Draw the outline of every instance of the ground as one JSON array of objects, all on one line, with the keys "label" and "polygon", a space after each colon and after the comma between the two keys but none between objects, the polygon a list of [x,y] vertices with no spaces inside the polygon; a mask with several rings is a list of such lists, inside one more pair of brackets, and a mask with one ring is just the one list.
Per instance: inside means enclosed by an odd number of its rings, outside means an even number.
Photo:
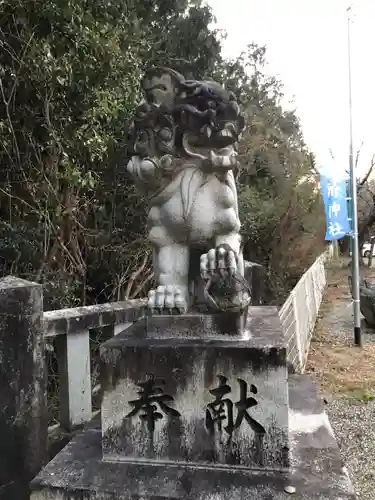
[{"label": "ground", "polygon": [[[347,260],[329,264],[327,271],[327,288],[312,341],[306,372],[315,378],[326,403],[326,409],[339,444],[342,455],[350,474],[359,499],[368,500],[375,500],[375,331],[367,329],[362,320],[363,348],[354,346],[352,306],[348,283],[349,268]],[[375,269],[361,268],[362,277],[375,278]]]}]

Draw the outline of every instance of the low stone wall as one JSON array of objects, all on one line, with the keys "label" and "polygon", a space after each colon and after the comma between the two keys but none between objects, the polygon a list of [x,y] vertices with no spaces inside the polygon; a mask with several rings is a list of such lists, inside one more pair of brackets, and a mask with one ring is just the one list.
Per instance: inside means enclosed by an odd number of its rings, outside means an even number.
[{"label": "low stone wall", "polygon": [[43,316],[44,330],[44,334],[46,338],[77,333],[82,331],[109,325],[119,325],[127,323],[131,323],[142,317],[146,301],[141,299],[137,300],[136,299],[122,302],[116,302],[89,306],[65,309],[45,312]]},{"label": "low stone wall", "polygon": [[312,335],[322,300],[323,294],[326,284],[325,261],[329,258],[325,252],[320,256],[301,278],[280,310],[280,317],[286,338],[288,348],[287,350],[289,365],[291,370],[299,373],[303,372],[307,359]]}]

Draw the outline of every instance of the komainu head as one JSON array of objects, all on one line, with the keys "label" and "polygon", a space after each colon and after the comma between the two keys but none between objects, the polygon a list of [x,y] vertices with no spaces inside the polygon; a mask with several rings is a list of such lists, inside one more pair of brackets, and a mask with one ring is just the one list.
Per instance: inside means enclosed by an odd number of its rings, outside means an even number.
[{"label": "komainu head", "polygon": [[208,81],[185,80],[183,76],[172,69],[155,67],[146,71],[142,84],[145,100],[137,109],[134,118],[134,153],[141,156],[159,156],[167,153],[181,157],[194,157],[208,158],[210,150],[217,153],[228,148],[235,148],[244,126],[244,121],[234,95],[217,82]]}]

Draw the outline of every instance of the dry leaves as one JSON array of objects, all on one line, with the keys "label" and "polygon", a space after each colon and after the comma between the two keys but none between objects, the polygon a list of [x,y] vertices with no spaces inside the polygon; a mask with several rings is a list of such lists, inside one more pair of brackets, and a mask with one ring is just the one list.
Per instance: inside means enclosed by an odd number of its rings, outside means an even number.
[{"label": "dry leaves", "polygon": [[[342,311],[342,304],[350,301],[348,286],[348,275],[351,269],[346,267],[329,269],[327,273],[328,286],[325,295],[311,345],[306,371],[315,378],[323,394],[332,395],[346,395],[357,394],[357,397],[370,398],[375,389],[375,344],[365,343],[362,349],[354,346],[349,340],[351,332],[348,332],[348,325],[347,318],[341,320],[340,315],[335,318],[335,323],[332,323],[332,315],[337,311]],[[362,272],[364,276],[374,276],[375,270],[364,268]],[[329,314],[331,316],[330,321],[326,320]]]}]

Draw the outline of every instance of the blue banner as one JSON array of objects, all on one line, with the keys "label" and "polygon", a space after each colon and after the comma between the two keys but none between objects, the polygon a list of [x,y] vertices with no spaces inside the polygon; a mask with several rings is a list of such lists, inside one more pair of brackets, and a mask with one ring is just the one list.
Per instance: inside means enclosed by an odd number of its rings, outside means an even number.
[{"label": "blue banner", "polygon": [[320,178],[321,190],[325,208],[326,222],[326,235],[325,239],[329,241],[340,239],[351,232],[348,216],[346,195],[346,182],[344,178],[338,179],[321,175]]}]

